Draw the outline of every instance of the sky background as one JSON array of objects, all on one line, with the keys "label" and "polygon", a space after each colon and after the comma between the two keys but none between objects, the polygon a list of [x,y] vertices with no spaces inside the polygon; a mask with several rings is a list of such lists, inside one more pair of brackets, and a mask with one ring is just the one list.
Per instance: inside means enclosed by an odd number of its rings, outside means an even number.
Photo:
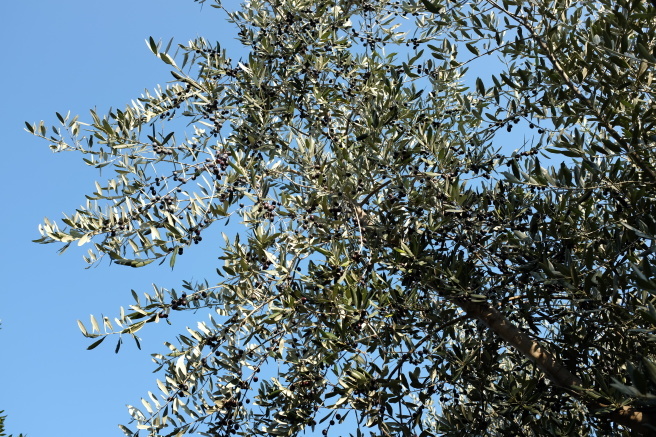
[{"label": "sky background", "polygon": [[175,270],[154,263],[142,269],[123,268],[103,262],[100,266],[86,270],[81,248],[57,255],[57,245],[38,245],[30,241],[39,237],[37,227],[44,216],[58,220],[63,212],[69,213],[84,202],[84,195],[93,191],[93,181],[99,178],[97,170],[84,164],[79,153],[52,154],[47,143],[25,132],[23,122],[45,120],[47,126],[57,124],[54,112],[80,114],[81,121],[88,120],[88,109],[96,106],[101,115],[111,106],[121,108],[144,91],[171,80],[169,68],[148,51],[145,41],[148,37],[185,43],[199,35],[219,42],[238,58],[235,33],[217,10],[188,0],[115,0],[108,2],[34,0],[0,2],[0,40],[4,41],[4,54],[0,63],[4,100],[0,105],[0,124],[4,139],[1,171],[4,181],[0,186],[3,203],[0,224],[3,233],[0,269],[3,278],[0,311],[0,408],[7,416],[6,429],[9,434],[25,433],[30,437],[123,436],[116,424],[130,421],[125,404],[138,404],[148,390],[157,392],[150,353],[167,351],[162,343],[184,329],[185,323],[179,318],[170,327],[162,323],[140,332],[143,348],[140,352],[128,336],[119,354],[114,354],[115,339],[109,339],[92,352],[85,349],[92,342],[81,335],[75,320],[89,321],[89,314],[116,316],[120,307],[132,303],[130,288],[141,293],[151,291],[153,282],[165,287],[178,287],[183,279],[213,279],[219,253],[217,239],[208,238],[178,259]]},{"label": "sky background", "polygon": [[[0,126],[4,135],[4,155],[0,163],[3,182],[0,186],[3,203],[0,225],[3,233],[0,269],[2,276],[0,315],[0,410],[5,410],[8,434],[26,433],[30,437],[106,437],[123,435],[116,425],[130,422],[125,404],[138,405],[149,390],[157,393],[150,354],[168,351],[162,344],[184,330],[185,325],[196,325],[190,313],[189,322],[177,314],[172,326],[148,324],[140,333],[142,348],[141,352],[128,336],[119,354],[114,354],[115,339],[109,339],[92,352],[85,349],[92,341],[82,336],[75,320],[81,319],[88,324],[89,315],[116,317],[120,307],[132,304],[131,288],[141,294],[152,290],[151,283],[168,288],[177,288],[183,280],[214,279],[219,255],[219,229],[213,234],[204,233],[202,242],[178,258],[174,271],[154,263],[138,270],[103,263],[88,270],[81,256],[87,249],[72,247],[64,255],[57,255],[58,246],[31,243],[39,236],[37,227],[44,217],[59,219],[63,213],[71,213],[84,202],[84,195],[93,191],[99,171],[82,163],[82,155],[72,153],[52,154],[47,143],[25,132],[23,123],[45,120],[47,126],[58,124],[54,112],[80,114],[80,121],[88,120],[88,109],[94,107],[103,115],[110,106],[121,108],[144,91],[171,80],[170,69],[147,49],[146,38],[184,43],[198,36],[220,42],[234,60],[244,53],[235,40],[236,32],[218,11],[206,5],[202,8],[191,0],[115,0],[108,2],[34,0],[30,1],[3,1],[0,5],[0,35],[5,47],[1,70],[4,100],[0,106]],[[227,0],[226,4],[236,5],[238,0]]]}]

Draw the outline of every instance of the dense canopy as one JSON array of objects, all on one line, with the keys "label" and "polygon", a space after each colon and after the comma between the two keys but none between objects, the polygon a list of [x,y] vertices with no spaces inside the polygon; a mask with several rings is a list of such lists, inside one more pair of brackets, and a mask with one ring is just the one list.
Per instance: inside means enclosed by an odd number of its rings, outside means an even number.
[{"label": "dense canopy", "polygon": [[653,79],[656,62],[656,4],[647,1],[251,0],[241,4],[201,1],[207,10],[236,24],[246,55],[236,60],[217,43],[200,38],[175,48],[149,40],[151,51],[172,67],[173,82],[104,115],[92,112],[88,122],[57,114],[61,124],[51,136],[44,123],[27,125],[29,131],[50,141],[52,150],[81,152],[87,164],[103,169],[103,178],[82,207],[58,222],[45,221],[39,242],[90,245],[87,261],[141,267],[157,260],[171,264],[203,238],[208,227],[225,226],[216,277],[175,290],[162,287],[130,303],[130,312],[79,326],[95,347],[111,334],[129,335],[184,311],[194,311],[199,321],[180,334],[167,356],[157,356],[161,393],[149,393],[142,405],[129,408],[135,422],[122,427],[127,436],[248,435],[345,434],[339,423],[350,423],[351,435],[399,436],[620,435],[656,433],[656,335],[654,260],[656,176],[656,106]]}]

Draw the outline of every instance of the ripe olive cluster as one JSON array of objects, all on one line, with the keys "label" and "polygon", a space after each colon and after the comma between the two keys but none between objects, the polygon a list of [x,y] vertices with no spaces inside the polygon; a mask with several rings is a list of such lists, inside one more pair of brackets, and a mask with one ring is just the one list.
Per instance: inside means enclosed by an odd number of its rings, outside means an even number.
[{"label": "ripe olive cluster", "polygon": [[255,204],[252,211],[256,213],[261,212],[264,218],[270,221],[274,221],[275,213],[276,209],[280,206],[276,201],[259,201]]},{"label": "ripe olive cluster", "polygon": [[[187,99],[192,88],[190,84],[187,84],[183,87],[177,84],[163,91],[162,100],[158,97],[154,98],[144,98],[144,109],[153,113],[155,118],[171,120],[175,117],[176,112]],[[166,153],[165,148],[161,148],[156,151],[156,153]],[[142,117],[140,121],[147,124],[148,120],[146,117]]]},{"label": "ripe olive cluster", "polygon": [[189,302],[187,298],[187,294],[186,293],[182,293],[180,297],[181,298],[175,299],[171,302],[170,307],[173,310],[177,310],[181,307],[187,306]]},{"label": "ripe olive cluster", "polygon": [[[490,126],[498,128],[506,127],[506,132],[512,132],[513,126],[520,123],[521,119],[527,115],[525,108],[521,107],[517,110],[517,115],[510,116],[506,119],[497,121],[490,123]],[[538,127],[538,134],[542,134],[547,131],[543,128]],[[532,121],[528,125],[530,129],[534,129],[537,127]]]},{"label": "ripe olive cluster", "polygon": [[191,294],[193,295],[187,295],[187,293],[182,293],[179,298],[172,300],[170,304],[170,310],[177,310],[183,307],[186,307],[191,302],[201,299],[206,299],[208,296],[207,292],[203,291],[202,292]]},{"label": "ripe olive cluster", "polygon": [[161,155],[172,155],[174,154],[174,150],[172,148],[157,144],[153,144],[153,150],[156,154]]},{"label": "ripe olive cluster", "polygon": [[253,263],[253,264],[257,263],[259,267],[263,270],[267,269],[271,266],[271,262],[266,256],[262,255],[263,256],[258,256],[255,252],[251,251],[249,251],[246,255],[246,259],[249,263]]},{"label": "ripe olive cluster", "polygon": [[[230,156],[225,152],[219,152],[212,158],[207,158],[204,162],[187,165],[186,173],[189,177],[182,177],[183,171],[179,170],[173,171],[171,176],[157,176],[152,183],[143,187],[141,193],[149,192],[148,201],[137,208],[127,217],[122,218],[116,227],[112,226],[109,221],[107,226],[103,227],[103,231],[115,236],[117,231],[124,231],[129,230],[131,221],[142,222],[140,215],[146,214],[152,209],[163,211],[176,216],[184,221],[186,211],[190,208],[190,201],[185,202],[178,198],[176,193],[181,193],[185,184],[195,179],[203,172],[208,172],[212,174],[215,180],[221,180],[229,166]],[[186,236],[179,239],[179,243],[186,245],[202,241],[201,231],[207,227],[212,220],[207,211],[203,211],[204,216],[198,221],[196,225],[192,225],[187,229]],[[234,183],[226,187],[217,184],[218,193],[216,197],[222,202],[235,196],[238,187],[245,183],[244,178],[237,178]],[[167,180],[178,183],[172,187],[166,184]],[[178,247],[178,254],[183,254],[183,247]],[[167,251],[172,252],[175,247],[169,246]],[[166,221],[166,217],[161,217],[162,222]],[[153,221],[149,217],[148,221]]]},{"label": "ripe olive cluster", "polygon": [[163,196],[156,195],[153,197],[154,203],[156,203],[160,210],[166,210],[172,213],[177,210],[176,203],[177,205],[177,200],[172,194],[167,194]]}]

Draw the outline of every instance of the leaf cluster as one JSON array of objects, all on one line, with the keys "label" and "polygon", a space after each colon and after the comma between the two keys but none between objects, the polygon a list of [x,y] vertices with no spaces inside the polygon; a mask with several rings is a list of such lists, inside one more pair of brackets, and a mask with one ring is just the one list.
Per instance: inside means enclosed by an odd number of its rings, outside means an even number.
[{"label": "leaf cluster", "polygon": [[[184,293],[158,288],[114,320],[105,317],[103,334],[95,318],[83,333],[99,344],[111,333],[133,335],[150,322],[174,321],[177,311],[208,309],[212,314],[169,345],[170,353],[154,357],[164,377],[140,408],[130,407],[138,431],[122,426],[126,435],[295,435],[312,428],[327,436],[339,422],[358,423],[357,435],[547,435],[624,435],[631,429],[645,433],[655,423],[654,275],[656,110],[653,87],[656,43],[655,6],[643,1],[492,1],[251,0],[235,11],[213,2],[239,29],[239,39],[249,53],[235,62],[221,46],[200,38],[178,47],[177,54],[150,38],[148,48],[172,69],[173,82],[101,117],[93,111],[89,125],[57,114],[61,125],[49,136],[44,123],[26,125],[29,132],[49,140],[52,150],[81,152],[87,164],[113,172],[87,199],[87,204],[58,223],[45,220],[40,243],[91,244],[86,260],[93,265],[106,255],[116,264],[137,267],[168,260],[170,266],[212,226],[225,226],[217,282],[183,283]],[[243,225],[239,233],[226,226],[231,219]],[[480,75],[470,80],[469,68]]]}]

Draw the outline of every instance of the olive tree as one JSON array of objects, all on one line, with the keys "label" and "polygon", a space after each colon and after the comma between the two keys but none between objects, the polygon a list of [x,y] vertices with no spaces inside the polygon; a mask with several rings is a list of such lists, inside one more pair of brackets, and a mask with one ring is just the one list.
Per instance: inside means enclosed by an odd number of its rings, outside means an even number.
[{"label": "olive tree", "polygon": [[[2,410],[0,410],[0,437],[12,437],[12,435],[7,436],[5,432],[5,421],[7,416],[1,414],[5,412]],[[21,434],[17,437],[25,437],[24,434]]]},{"label": "olive tree", "polygon": [[[3,414],[5,410],[0,410],[0,437],[4,437],[8,435],[6,434],[5,430],[5,421],[7,417],[7,416]],[[17,437],[25,437],[22,433]],[[0,328],[1,326],[1,320],[0,322]],[[7,436],[12,437],[12,435]]]},{"label": "olive tree", "polygon": [[149,39],[150,50],[171,68],[172,82],[106,114],[91,113],[88,122],[58,114],[60,124],[50,136],[44,122],[27,125],[28,131],[47,140],[54,152],[81,152],[85,163],[111,173],[73,214],[42,224],[40,243],[88,244],[86,260],[139,268],[157,260],[174,265],[211,227],[225,225],[217,279],[182,284],[177,290],[160,287],[131,303],[131,312],[80,327],[95,347],[110,335],[135,336],[137,331],[188,310],[198,315],[198,323],[180,334],[167,355],[157,355],[160,394],[149,393],[141,406],[129,408],[134,423],[121,427],[127,436],[295,435],[305,432],[333,433],[340,422],[353,423],[353,436],[470,435],[654,435],[656,422],[656,323],[654,266],[656,155],[656,111],[653,80],[656,60],[656,5],[653,1],[385,0],[249,0],[238,7],[207,1],[235,25],[246,55],[237,61],[219,45],[199,38],[174,49]]},{"label": "olive tree", "polygon": [[[7,416],[3,414],[5,410],[0,410],[0,437],[4,437],[8,435],[6,434],[5,430],[5,421],[7,417]],[[23,436],[25,435],[21,434],[17,437],[25,437]],[[0,329],[1,327],[1,320],[0,322]],[[11,435],[7,437],[12,437]]]}]

